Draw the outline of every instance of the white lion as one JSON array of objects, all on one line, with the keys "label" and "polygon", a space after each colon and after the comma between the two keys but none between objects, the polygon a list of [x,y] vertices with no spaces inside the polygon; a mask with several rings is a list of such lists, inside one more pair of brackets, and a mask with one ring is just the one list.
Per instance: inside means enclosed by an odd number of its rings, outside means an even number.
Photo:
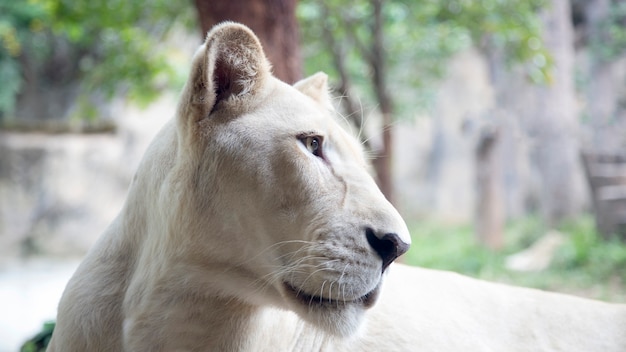
[{"label": "white lion", "polygon": [[111,351],[592,351],[626,351],[626,307],[562,295],[483,282],[455,274],[389,264],[408,249],[411,240],[402,218],[382,195],[371,178],[360,145],[334,121],[324,74],[317,74],[290,87],[273,77],[257,37],[243,25],[225,23],[214,28],[194,57],[190,77],[181,96],[176,118],[164,127],[149,148],[132,183],[126,205],[82,263],[68,285],[59,306],[58,319],[49,350],[76,352]]}]

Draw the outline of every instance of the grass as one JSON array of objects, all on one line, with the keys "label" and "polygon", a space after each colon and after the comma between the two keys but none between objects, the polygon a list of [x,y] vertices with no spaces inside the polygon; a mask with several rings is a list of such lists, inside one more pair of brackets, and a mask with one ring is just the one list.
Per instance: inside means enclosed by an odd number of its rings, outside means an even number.
[{"label": "grass", "polygon": [[475,242],[472,225],[449,224],[432,220],[409,222],[414,244],[403,260],[408,264],[430,268],[454,271],[473,277],[510,284],[566,293],[597,299],[619,302],[626,302],[626,243],[615,240],[606,241],[596,233],[592,217],[584,217],[565,225],[557,230],[566,235],[566,242],[557,249],[552,263],[548,269],[538,272],[517,272],[506,269],[504,265],[507,256],[525,249],[546,232],[539,220],[531,217],[507,224],[505,234],[505,248],[499,252],[494,252],[480,246]]}]

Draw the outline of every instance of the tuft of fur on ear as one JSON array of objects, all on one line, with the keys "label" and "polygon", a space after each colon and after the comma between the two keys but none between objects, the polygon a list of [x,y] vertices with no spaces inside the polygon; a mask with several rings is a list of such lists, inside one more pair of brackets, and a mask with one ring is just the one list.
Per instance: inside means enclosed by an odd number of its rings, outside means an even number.
[{"label": "tuft of fur on ear", "polygon": [[208,32],[205,42],[194,55],[191,72],[180,99],[178,111],[178,118],[190,121],[199,121],[207,117],[214,111],[220,109],[222,103],[233,99],[243,100],[257,93],[271,74],[270,64],[266,58],[259,40],[249,28],[241,24],[230,22],[225,22],[215,26]]},{"label": "tuft of fur on ear", "polygon": [[321,72],[317,72],[311,76],[301,80],[295,83],[294,87],[304,94],[310,97],[322,105],[329,109],[333,109],[331,97],[328,86],[328,77],[325,73]]}]

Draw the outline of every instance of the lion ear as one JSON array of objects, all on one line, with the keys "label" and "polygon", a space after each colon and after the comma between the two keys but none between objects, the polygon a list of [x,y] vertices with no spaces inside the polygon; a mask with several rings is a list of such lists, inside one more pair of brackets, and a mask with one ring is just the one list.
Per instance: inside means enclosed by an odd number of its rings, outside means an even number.
[{"label": "lion ear", "polygon": [[328,86],[328,76],[322,72],[318,72],[307,78],[301,80],[295,83],[294,86],[296,89],[303,93],[327,108],[333,109],[332,101]]},{"label": "lion ear", "polygon": [[214,27],[207,35],[205,42],[198,50],[194,56],[190,76],[183,90],[179,107],[179,117],[189,120],[198,121],[210,115],[213,111],[218,110],[230,101],[237,100],[240,104],[258,92],[271,74],[270,65],[266,58],[259,40],[249,28],[240,24],[229,22],[225,22]]}]

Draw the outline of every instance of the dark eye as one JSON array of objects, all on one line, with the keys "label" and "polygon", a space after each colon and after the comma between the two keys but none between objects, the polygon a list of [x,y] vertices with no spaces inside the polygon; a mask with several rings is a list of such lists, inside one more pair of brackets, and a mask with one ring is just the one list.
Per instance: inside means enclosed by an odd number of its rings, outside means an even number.
[{"label": "dark eye", "polygon": [[321,137],[315,136],[307,136],[301,138],[301,141],[305,146],[309,152],[316,156],[321,157],[322,153],[322,141]]}]

